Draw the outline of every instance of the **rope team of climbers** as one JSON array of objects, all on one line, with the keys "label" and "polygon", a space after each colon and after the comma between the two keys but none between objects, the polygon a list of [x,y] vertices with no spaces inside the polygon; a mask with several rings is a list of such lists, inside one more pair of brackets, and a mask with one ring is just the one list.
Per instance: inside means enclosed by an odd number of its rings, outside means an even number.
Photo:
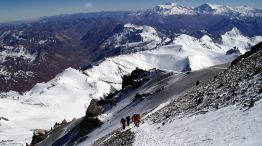
[{"label": "rope team of climbers", "polygon": [[[128,127],[130,124],[131,119],[130,116],[125,117],[127,118],[121,118],[120,122],[122,125],[122,129],[125,129],[127,125]],[[139,127],[141,120],[141,115],[139,114],[135,114],[132,116],[132,120],[135,126],[138,127]]]}]

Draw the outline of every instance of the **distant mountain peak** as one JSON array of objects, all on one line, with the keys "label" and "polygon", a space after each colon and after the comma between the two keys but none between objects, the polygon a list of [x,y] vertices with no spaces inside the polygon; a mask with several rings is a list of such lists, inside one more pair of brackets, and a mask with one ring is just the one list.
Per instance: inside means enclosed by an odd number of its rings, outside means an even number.
[{"label": "distant mountain peak", "polygon": [[168,2],[166,3],[165,4],[165,5],[176,6],[177,4],[178,3]]},{"label": "distant mountain peak", "polygon": [[233,27],[231,31],[230,31],[225,34],[232,36],[238,36],[242,35],[238,28],[234,27]]},{"label": "distant mountain peak", "polygon": [[112,33],[112,35],[105,40],[100,46],[102,47],[100,48],[118,48],[123,54],[123,52],[128,53],[135,52],[143,50],[148,50],[153,49],[159,45],[166,39],[167,39],[166,36],[159,32],[154,28],[146,25],[140,26],[134,24],[128,23],[127,23],[117,27]]},{"label": "distant mountain peak", "polygon": [[214,4],[208,3],[203,4],[194,8],[190,7],[182,6],[175,3],[169,2],[168,3],[164,3],[166,4],[156,6],[155,10],[158,14],[165,15],[194,15],[199,14],[218,15],[224,15],[232,17],[241,16],[241,17],[245,16],[249,16],[253,17],[255,16],[262,17],[262,11],[261,9],[257,9],[246,6],[246,5],[233,8],[229,6],[225,5]]},{"label": "distant mountain peak", "polygon": [[183,14],[185,14],[190,15],[194,13],[192,9],[193,8],[187,7],[186,7],[179,5],[175,3],[167,3],[163,5],[160,5],[156,6],[155,11],[160,14],[167,15]]},{"label": "distant mountain peak", "polygon": [[230,6],[223,5],[213,4],[208,3],[201,5],[197,7],[194,9],[197,13],[210,14],[217,14],[232,13],[234,11],[233,8],[229,7]]},{"label": "distant mountain peak", "polygon": [[143,28],[143,26],[138,26],[134,24],[129,23],[125,23],[127,24],[124,24],[124,28],[129,29],[131,28],[132,29],[142,30]]}]

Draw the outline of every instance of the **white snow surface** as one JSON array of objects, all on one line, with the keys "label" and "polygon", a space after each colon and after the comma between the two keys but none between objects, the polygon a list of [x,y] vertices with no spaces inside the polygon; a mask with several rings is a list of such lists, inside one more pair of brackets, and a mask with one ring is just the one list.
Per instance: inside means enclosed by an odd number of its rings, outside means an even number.
[{"label": "white snow surface", "polygon": [[[236,56],[232,55],[225,55],[225,52],[233,46],[232,44],[238,45],[240,49],[246,51],[248,44],[254,44],[262,40],[261,37],[251,38],[245,37],[240,33],[235,30],[231,33],[227,33],[224,35],[222,43],[214,43],[209,36],[204,36],[203,38],[199,39],[186,35],[181,35],[174,39],[172,43],[168,45],[159,47],[156,49],[108,58],[96,66],[83,72],[75,69],[69,68],[57,76],[52,80],[46,83],[40,83],[36,85],[29,91],[22,95],[11,93],[6,93],[5,98],[0,99],[0,116],[9,119],[9,121],[0,120],[0,140],[14,140],[13,143],[23,143],[31,141],[32,133],[32,129],[49,129],[53,126],[55,122],[60,122],[64,119],[69,120],[83,116],[84,116],[86,108],[93,98],[100,98],[109,93],[113,88],[117,89],[121,88],[122,76],[131,72],[137,67],[144,69],[150,69],[155,68],[180,72],[188,65],[189,65],[192,70],[197,70],[202,68],[224,63],[231,61]],[[230,39],[235,43],[230,43],[225,39]],[[232,36],[231,34],[235,34],[237,36]]]},{"label": "white snow surface", "polygon": [[246,111],[241,110],[235,106],[231,106],[214,111],[209,112],[205,114],[199,115],[195,115],[190,117],[176,118],[170,120],[163,125],[162,123],[158,124],[148,124],[153,122],[146,121],[138,128],[134,128],[131,130],[135,132],[135,141],[134,146],[175,146],[173,145],[182,146],[248,146],[261,146],[262,142],[262,112],[261,110],[262,106],[262,102],[260,101],[252,108]]}]

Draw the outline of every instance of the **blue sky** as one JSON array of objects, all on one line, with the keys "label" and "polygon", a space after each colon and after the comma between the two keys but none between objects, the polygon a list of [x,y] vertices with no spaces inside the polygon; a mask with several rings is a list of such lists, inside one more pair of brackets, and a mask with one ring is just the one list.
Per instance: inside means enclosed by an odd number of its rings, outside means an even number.
[{"label": "blue sky", "polygon": [[249,5],[247,6],[262,8],[262,0],[0,0],[0,22],[5,22],[17,20],[21,20],[37,18],[43,16],[48,16],[60,14],[66,14],[84,12],[108,11],[127,10],[135,10],[153,8],[154,6],[168,2],[174,2],[182,5],[189,6],[197,6],[204,3],[224,4],[232,6],[243,5]]}]

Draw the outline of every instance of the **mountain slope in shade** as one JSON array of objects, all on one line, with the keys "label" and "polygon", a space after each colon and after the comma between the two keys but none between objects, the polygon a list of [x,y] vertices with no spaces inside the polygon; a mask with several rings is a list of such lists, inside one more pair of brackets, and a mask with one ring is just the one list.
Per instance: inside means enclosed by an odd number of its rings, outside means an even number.
[{"label": "mountain slope in shade", "polygon": [[[135,53],[108,58],[104,61],[88,70],[82,71],[71,68],[67,69],[52,80],[46,83],[41,83],[36,85],[29,91],[23,95],[18,95],[14,93],[1,94],[2,99],[0,103],[1,107],[0,111],[5,118],[9,119],[9,121],[0,121],[2,126],[0,128],[1,134],[0,139],[7,140],[13,139],[16,142],[30,142],[32,133],[31,129],[40,128],[49,129],[55,122],[59,122],[65,119],[69,120],[83,116],[87,107],[92,99],[98,99],[109,93],[111,91],[121,88],[122,76],[127,74],[134,70],[137,67],[144,69],[150,69],[155,68],[177,72],[192,70],[198,70],[207,67],[228,62],[236,57],[234,54],[226,55],[227,49],[231,47],[224,43],[216,43],[208,36],[199,39],[186,35],[180,35],[173,40],[170,44],[159,47],[153,50],[149,50]],[[247,42],[242,41],[235,43],[239,45],[241,50],[246,50],[246,44],[255,44],[257,39],[254,39],[242,36],[241,33],[231,33],[234,34],[231,39],[241,37],[247,38]],[[230,38],[230,34],[225,34],[226,38]],[[24,116],[20,116],[22,112]]]}]

